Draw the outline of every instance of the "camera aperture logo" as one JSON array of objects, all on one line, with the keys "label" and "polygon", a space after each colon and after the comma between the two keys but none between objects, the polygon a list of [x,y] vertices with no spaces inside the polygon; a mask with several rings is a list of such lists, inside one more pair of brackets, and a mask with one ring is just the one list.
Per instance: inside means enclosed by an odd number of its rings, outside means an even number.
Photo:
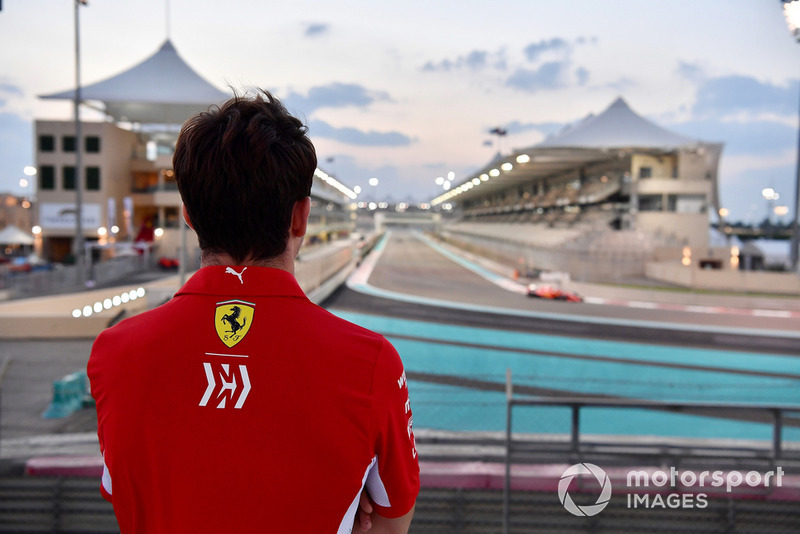
[{"label": "camera aperture logo", "polygon": [[[565,509],[574,515],[582,517],[589,516],[593,516],[601,512],[608,504],[610,500],[612,491],[611,483],[609,478],[603,469],[591,463],[580,463],[570,467],[563,473],[558,486],[558,495],[561,503]],[[569,486],[573,479],[577,475],[585,475],[590,474],[594,476],[602,488],[600,495],[594,505],[586,505],[580,506],[575,503],[568,492]]]},{"label": "camera aperture logo", "polygon": [[[708,507],[708,493],[715,493],[723,498],[739,491],[745,495],[750,492],[782,487],[784,470],[779,466],[774,470],[763,473],[754,470],[744,473],[737,471],[705,470],[701,472],[670,467],[669,470],[637,469],[628,471],[622,491],[627,494],[627,508],[632,509],[690,509],[694,508],[703,509]],[[611,498],[612,490],[610,478],[603,469],[593,464],[584,462],[570,466],[561,476],[558,486],[558,495],[561,503],[567,511],[576,516],[589,517],[597,515],[607,507]],[[601,489],[600,494],[594,504],[586,505],[577,505],[569,494],[569,487],[574,478],[580,475],[593,475]],[[620,478],[619,483],[622,478],[621,473],[616,473]]]}]

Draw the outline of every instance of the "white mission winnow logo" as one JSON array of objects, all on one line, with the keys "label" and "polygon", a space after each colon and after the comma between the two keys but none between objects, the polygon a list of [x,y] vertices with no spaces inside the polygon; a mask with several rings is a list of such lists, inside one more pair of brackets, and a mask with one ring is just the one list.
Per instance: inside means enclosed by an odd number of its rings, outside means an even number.
[{"label": "white mission winnow logo", "polygon": [[[611,483],[609,478],[603,469],[591,463],[580,463],[570,467],[563,473],[558,486],[558,495],[561,503],[565,509],[574,515],[583,517],[596,515],[602,511],[608,504],[610,500],[612,491]],[[571,482],[576,475],[584,475],[589,474],[594,476],[602,488],[601,492],[595,504],[580,506],[576,504],[568,493],[568,489]]]},{"label": "white mission winnow logo", "polygon": [[228,403],[234,403],[234,409],[241,409],[251,389],[250,379],[245,365],[232,365],[225,363],[217,363],[203,362],[207,383],[207,388],[198,406],[207,406],[210,400],[219,409],[225,408]]}]

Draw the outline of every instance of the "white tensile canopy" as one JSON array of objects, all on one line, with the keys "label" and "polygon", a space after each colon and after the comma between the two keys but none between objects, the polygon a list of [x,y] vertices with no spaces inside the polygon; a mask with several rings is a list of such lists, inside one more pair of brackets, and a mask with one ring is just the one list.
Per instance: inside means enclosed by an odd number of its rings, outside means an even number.
[{"label": "white tensile canopy", "polygon": [[7,225],[0,233],[0,245],[34,245],[34,237],[26,233],[14,225]]},{"label": "white tensile canopy", "polygon": [[607,109],[597,116],[588,118],[579,124],[543,141],[536,148],[566,147],[573,148],[654,148],[668,150],[683,146],[698,144],[697,140],[670,131],[636,114],[628,105],[620,96]]},{"label": "white tensile canopy", "polygon": [[[158,51],[137,65],[117,75],[81,88],[81,101],[99,101],[103,103],[101,110],[117,121],[145,124],[181,124],[189,117],[229,98],[228,94],[217,89],[193,70],[179,55],[170,40],[166,40]],[[66,91],[40,96],[45,99],[75,99],[75,88]]]}]

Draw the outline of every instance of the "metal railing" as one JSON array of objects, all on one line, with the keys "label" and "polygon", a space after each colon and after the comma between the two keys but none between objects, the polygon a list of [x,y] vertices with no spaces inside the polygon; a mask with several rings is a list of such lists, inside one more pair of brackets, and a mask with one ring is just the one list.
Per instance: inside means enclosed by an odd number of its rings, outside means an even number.
[{"label": "metal railing", "polygon": [[[590,397],[514,397],[511,370],[506,371],[506,418],[505,467],[503,497],[503,534],[509,533],[512,453],[516,450],[512,434],[512,414],[514,407],[526,406],[533,407],[565,407],[571,410],[571,423],[568,446],[563,452],[571,455],[574,461],[581,461],[581,456],[588,452],[582,443],[580,426],[582,409],[593,408],[643,409],[706,416],[715,412],[719,415],[732,412],[760,412],[766,414],[772,425],[772,442],[770,448],[720,445],[705,445],[704,448],[718,455],[724,451],[739,454],[743,452],[764,456],[773,461],[784,457],[783,441],[782,437],[786,413],[800,413],[800,406],[784,405],[766,405],[737,403],[675,402],[650,401],[635,399],[594,398]],[[632,441],[621,448],[619,442],[591,442],[595,452],[598,446],[607,445],[613,454],[628,455],[638,446]],[[665,447],[673,451],[682,449],[697,454],[697,444],[670,444]],[[537,445],[532,441],[526,441],[521,450]],[[652,442],[646,446],[652,447]]]}]

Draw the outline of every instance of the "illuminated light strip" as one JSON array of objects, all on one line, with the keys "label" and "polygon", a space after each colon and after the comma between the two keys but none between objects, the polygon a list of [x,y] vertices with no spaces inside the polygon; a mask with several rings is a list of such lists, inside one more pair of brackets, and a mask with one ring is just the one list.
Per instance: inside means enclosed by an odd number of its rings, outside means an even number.
[{"label": "illuminated light strip", "polygon": [[357,194],[353,191],[338,181],[334,178],[323,171],[319,169],[315,169],[314,174],[316,176],[339,191],[352,200],[357,199]]},{"label": "illuminated light strip", "polygon": [[[494,168],[487,173],[483,173],[479,175],[474,176],[459,186],[437,197],[431,201],[431,205],[435,206],[442,203],[487,181],[492,178],[500,176],[502,170],[509,173],[513,168],[513,164],[509,162],[505,162],[500,167],[500,169]],[[530,156],[523,154],[517,157],[517,163],[526,163],[530,161]]]},{"label": "illuminated light strip", "polygon": [[99,313],[132,301],[145,296],[146,291],[142,286],[136,289],[128,291],[112,297],[83,306],[83,308],[77,308],[72,311],[73,318],[89,317],[93,314]]}]

